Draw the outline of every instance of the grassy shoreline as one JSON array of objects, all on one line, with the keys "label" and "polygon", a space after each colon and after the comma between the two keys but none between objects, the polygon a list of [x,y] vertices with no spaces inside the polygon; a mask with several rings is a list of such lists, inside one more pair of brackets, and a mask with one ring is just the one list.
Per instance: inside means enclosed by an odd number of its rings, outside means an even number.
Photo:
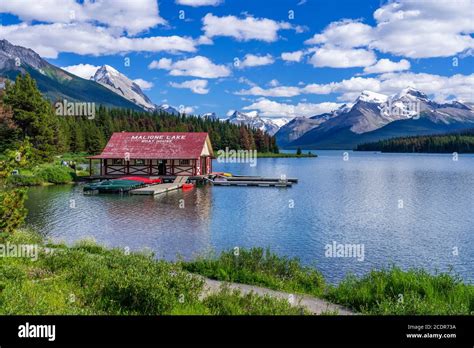
[{"label": "grassy shoreline", "polygon": [[315,269],[302,266],[298,260],[281,257],[258,248],[248,250],[228,251],[213,257],[202,257],[192,261],[169,262],[155,259],[150,253],[128,253],[120,249],[107,249],[89,241],[83,241],[71,246],[47,243],[32,232],[18,231],[0,242],[15,245],[31,244],[40,246],[37,261],[22,257],[0,257],[0,314],[67,314],[172,315],[187,314],[210,315],[287,315],[308,314],[302,307],[292,306],[285,300],[259,296],[255,294],[245,295],[224,288],[218,293],[200,299],[203,288],[202,276],[223,281],[251,284],[291,293],[307,294],[341,304],[363,314],[474,314],[474,286],[465,284],[457,277],[444,273],[433,275],[421,270],[403,271],[395,267],[387,270],[374,271],[361,278],[349,276],[337,286],[328,286],[321,273]]}]

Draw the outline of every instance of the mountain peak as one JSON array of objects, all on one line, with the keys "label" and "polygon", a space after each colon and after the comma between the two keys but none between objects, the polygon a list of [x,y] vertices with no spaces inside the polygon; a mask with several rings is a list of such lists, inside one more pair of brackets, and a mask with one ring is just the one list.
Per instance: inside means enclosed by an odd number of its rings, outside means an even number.
[{"label": "mountain peak", "polygon": [[36,52],[31,49],[20,46],[15,45],[4,39],[0,39],[0,69],[9,68],[13,70],[23,70],[23,65],[28,65],[35,69],[39,70],[44,68],[49,65],[49,64],[40,57]]},{"label": "mountain peak", "polygon": [[412,87],[408,87],[404,89],[398,94],[397,98],[401,98],[406,96],[413,97],[420,99],[428,100],[428,96],[424,93]]},{"label": "mountain peak", "polygon": [[356,102],[361,101],[369,103],[375,103],[379,104],[387,102],[388,98],[386,95],[374,92],[368,90],[364,90],[357,99]]},{"label": "mountain peak", "polygon": [[125,75],[121,73],[110,65],[103,65],[97,70],[92,79],[118,94],[131,101],[137,105],[149,111],[155,110],[155,106],[152,102],[143,92],[139,86]]},{"label": "mountain peak", "polygon": [[245,113],[235,110],[226,120],[231,123],[241,125],[247,125],[255,129],[259,129],[271,135],[275,134],[283,124],[285,124],[288,120],[281,118],[264,118],[260,117],[257,111],[250,111]]},{"label": "mountain peak", "polygon": [[102,66],[99,70],[101,69],[112,73],[120,74],[120,72],[111,66],[106,64]]},{"label": "mountain peak", "polygon": [[97,70],[92,79],[98,82],[99,82],[99,80],[103,79],[107,76],[113,75],[116,76],[122,76],[128,79],[127,77],[111,66],[107,64],[103,65]]}]

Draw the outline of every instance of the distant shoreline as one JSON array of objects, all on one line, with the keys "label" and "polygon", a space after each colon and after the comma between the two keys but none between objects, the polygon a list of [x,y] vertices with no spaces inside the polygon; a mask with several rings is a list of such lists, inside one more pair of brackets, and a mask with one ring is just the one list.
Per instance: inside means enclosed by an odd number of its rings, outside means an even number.
[{"label": "distant shoreline", "polygon": [[313,158],[318,157],[318,155],[310,152],[311,153],[304,153],[300,154],[292,153],[258,153],[257,151],[257,158]]}]

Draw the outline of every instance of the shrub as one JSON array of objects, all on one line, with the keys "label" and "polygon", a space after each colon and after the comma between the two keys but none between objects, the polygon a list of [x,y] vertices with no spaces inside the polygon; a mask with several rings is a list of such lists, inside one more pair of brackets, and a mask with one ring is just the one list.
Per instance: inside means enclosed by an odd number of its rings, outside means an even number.
[{"label": "shrub", "polygon": [[40,185],[43,183],[43,179],[41,177],[32,175],[31,176],[27,175],[13,175],[9,177],[8,176],[7,182],[12,185],[15,186],[33,186]]},{"label": "shrub", "polygon": [[47,165],[49,166],[41,167],[38,171],[36,175],[41,178],[44,182],[48,182],[56,184],[62,184],[69,183],[73,181],[73,172],[70,168],[63,166],[51,165]]},{"label": "shrub", "polygon": [[0,237],[10,234],[23,223],[27,213],[27,211],[24,205],[25,199],[26,201],[27,194],[25,189],[9,189],[11,190],[0,191]]}]

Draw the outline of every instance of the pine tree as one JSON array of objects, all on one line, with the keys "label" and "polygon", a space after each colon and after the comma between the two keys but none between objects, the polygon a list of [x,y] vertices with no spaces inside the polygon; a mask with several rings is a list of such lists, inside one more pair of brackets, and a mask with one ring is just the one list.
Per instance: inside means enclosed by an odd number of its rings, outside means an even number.
[{"label": "pine tree", "polygon": [[51,105],[47,100],[43,98],[34,81],[29,74],[23,75],[19,74],[14,84],[7,83],[3,99],[5,104],[9,105],[13,112],[13,120],[17,126],[21,129],[20,140],[29,137],[32,143],[35,158],[47,159],[57,152],[58,148],[59,123]]}]

